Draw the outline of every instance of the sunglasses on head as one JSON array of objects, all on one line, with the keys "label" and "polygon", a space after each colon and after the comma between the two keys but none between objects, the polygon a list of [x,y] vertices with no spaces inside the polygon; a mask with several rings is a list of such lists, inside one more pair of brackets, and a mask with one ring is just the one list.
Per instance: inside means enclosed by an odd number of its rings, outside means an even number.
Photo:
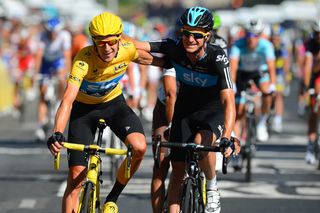
[{"label": "sunglasses on head", "polygon": [[209,33],[205,33],[200,31],[191,31],[184,29],[182,29],[182,34],[187,37],[193,36],[192,37],[195,39],[201,39],[209,35],[207,34]]}]

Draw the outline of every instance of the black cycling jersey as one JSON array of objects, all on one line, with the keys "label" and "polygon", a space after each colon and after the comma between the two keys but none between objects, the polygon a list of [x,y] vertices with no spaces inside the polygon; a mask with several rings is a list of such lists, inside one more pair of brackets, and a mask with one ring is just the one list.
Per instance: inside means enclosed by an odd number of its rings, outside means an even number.
[{"label": "black cycling jersey", "polygon": [[206,44],[205,55],[198,61],[194,64],[191,63],[185,52],[181,39],[176,40],[170,39],[166,39],[159,42],[150,42],[151,52],[156,52],[165,54],[166,58],[168,58],[175,69],[177,79],[180,83],[179,93],[177,98],[176,105],[187,106],[191,111],[208,106],[209,109],[212,105],[217,106],[216,104],[220,104],[220,91],[224,89],[232,89],[232,83],[229,72],[229,60],[221,47],[212,45],[208,43]]}]

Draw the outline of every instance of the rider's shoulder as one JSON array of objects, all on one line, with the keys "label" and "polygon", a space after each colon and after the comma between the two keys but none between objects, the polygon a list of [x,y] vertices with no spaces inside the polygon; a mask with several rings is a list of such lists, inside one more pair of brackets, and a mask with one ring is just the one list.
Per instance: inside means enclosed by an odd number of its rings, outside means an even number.
[{"label": "rider's shoulder", "polygon": [[87,46],[81,49],[76,56],[76,59],[83,60],[88,60],[97,56],[94,53],[94,46],[92,45],[89,46]]}]

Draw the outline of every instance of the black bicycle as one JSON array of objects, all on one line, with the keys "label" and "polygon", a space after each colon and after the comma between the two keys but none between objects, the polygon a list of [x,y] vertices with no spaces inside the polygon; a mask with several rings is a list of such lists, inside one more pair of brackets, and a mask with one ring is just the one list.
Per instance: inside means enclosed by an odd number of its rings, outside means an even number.
[{"label": "black bicycle", "polygon": [[[198,152],[202,151],[217,152],[221,152],[222,147],[216,146],[208,146],[200,145],[193,143],[179,143],[165,142],[161,142],[161,136],[157,136],[155,143],[155,162],[157,166],[159,166],[160,150],[161,147],[166,147],[172,149],[172,148],[185,150],[187,152],[186,159],[187,166],[186,167],[186,176],[183,183],[183,192],[181,201],[180,206],[180,213],[185,213],[204,212],[206,202],[206,198],[205,179],[201,169],[200,169],[198,161],[199,159],[199,154]],[[223,157],[223,163],[222,170],[223,174],[227,174],[227,165],[230,158]],[[165,206],[164,208],[164,212],[167,212]],[[231,148],[234,150],[234,147]]]}]

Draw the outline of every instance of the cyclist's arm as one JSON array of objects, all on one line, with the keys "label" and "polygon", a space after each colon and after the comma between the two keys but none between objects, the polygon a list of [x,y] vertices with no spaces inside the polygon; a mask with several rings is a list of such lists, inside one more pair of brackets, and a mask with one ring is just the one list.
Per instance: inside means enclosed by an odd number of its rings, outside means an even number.
[{"label": "cyclist's arm", "polygon": [[275,86],[276,82],[276,77],[275,64],[275,60],[271,59],[269,60],[267,60],[268,71],[270,76],[270,84],[274,84]]},{"label": "cyclist's arm", "polygon": [[145,65],[152,65],[160,67],[163,67],[164,65],[164,59],[159,57],[157,57],[153,55],[146,51],[137,49],[137,51],[139,55],[135,60],[133,60],[134,62]]},{"label": "cyclist's arm", "polygon": [[[230,77],[229,65],[229,61],[220,60],[216,60],[215,63],[220,79],[220,83],[221,87],[220,92],[220,100],[223,106],[224,112],[224,130],[222,136],[223,137],[225,137],[229,139],[231,138],[231,133],[234,127],[236,113],[235,108],[235,98],[232,81]],[[221,49],[222,52],[217,54],[220,55],[225,56],[223,50]]]},{"label": "cyclist's arm", "polygon": [[237,74],[239,63],[239,58],[235,57],[231,58],[230,59],[230,71],[231,77],[233,82],[236,82]]},{"label": "cyclist's arm", "polygon": [[73,84],[69,83],[67,83],[67,86],[60,105],[57,111],[55,119],[54,132],[59,132],[63,133],[69,119],[72,107],[72,105],[78,93],[79,89],[79,87]]},{"label": "cyclist's arm", "polygon": [[270,84],[276,85],[276,74],[275,57],[276,59],[275,54],[274,47],[272,43],[268,41],[266,43],[264,51],[266,59],[266,63],[268,68],[268,72],[270,77]]},{"label": "cyclist's arm", "polygon": [[305,88],[308,88],[309,86],[310,81],[311,77],[313,61],[313,56],[311,52],[307,52],[304,58],[304,67],[303,65],[304,73],[304,84]]},{"label": "cyclist's arm", "polygon": [[172,76],[168,75],[167,75],[163,77],[163,81],[165,93],[166,99],[166,116],[168,124],[171,123],[173,117],[175,101],[176,101],[177,88],[176,83],[176,78]]},{"label": "cyclist's arm", "polygon": [[233,82],[236,82],[237,74],[238,69],[240,60],[240,49],[235,45],[234,44],[231,48],[229,58],[230,56],[230,71],[231,77]]},{"label": "cyclist's arm", "polygon": [[235,105],[235,97],[233,89],[223,89],[225,90],[221,90],[220,93],[221,102],[223,106],[224,110],[224,130],[222,136],[223,137],[225,137],[229,139],[231,138],[231,133],[234,127],[236,114]]},{"label": "cyclist's arm", "polygon": [[143,50],[147,52],[150,52],[151,48],[149,42],[144,41],[140,41],[128,36],[124,34],[122,34],[122,38],[133,43],[138,50]]},{"label": "cyclist's arm", "polygon": [[72,54],[71,49],[67,50],[64,51],[65,66],[66,64],[65,69],[65,73],[69,72],[71,69],[71,60],[72,62],[71,58]]},{"label": "cyclist's arm", "polygon": [[40,70],[42,59],[44,52],[43,48],[38,48],[38,49],[35,54],[35,70],[34,75],[37,75],[40,71]]}]

